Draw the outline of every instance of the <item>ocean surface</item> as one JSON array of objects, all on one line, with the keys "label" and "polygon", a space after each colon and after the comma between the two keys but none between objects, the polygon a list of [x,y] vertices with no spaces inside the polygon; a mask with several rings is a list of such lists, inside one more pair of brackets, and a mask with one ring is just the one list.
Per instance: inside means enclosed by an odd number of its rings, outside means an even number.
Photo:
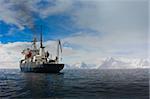
[{"label": "ocean surface", "polygon": [[34,99],[39,99],[43,98],[54,99],[149,99],[149,79],[150,75],[148,69],[118,70],[88,70],[84,69],[80,70],[64,70],[60,73],[56,74],[40,73],[23,73],[16,69],[1,69],[0,72],[0,99],[7,98],[13,98],[15,99],[20,98],[29,99],[27,98]]}]

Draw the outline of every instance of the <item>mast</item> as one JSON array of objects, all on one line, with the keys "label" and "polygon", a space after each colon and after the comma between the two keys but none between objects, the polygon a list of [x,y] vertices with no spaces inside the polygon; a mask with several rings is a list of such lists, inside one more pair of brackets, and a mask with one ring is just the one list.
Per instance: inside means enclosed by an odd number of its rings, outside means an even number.
[{"label": "mast", "polygon": [[42,31],[42,24],[41,26],[40,29],[41,27],[40,39],[40,48],[43,48],[43,44]]},{"label": "mast", "polygon": [[42,32],[42,24],[41,26],[40,29],[41,27],[40,40],[40,49],[39,54],[41,57],[45,57],[45,53],[43,45],[43,41]]},{"label": "mast", "polygon": [[33,41],[33,45],[34,49],[37,49],[36,44],[36,40],[37,42],[36,37],[34,37]]}]

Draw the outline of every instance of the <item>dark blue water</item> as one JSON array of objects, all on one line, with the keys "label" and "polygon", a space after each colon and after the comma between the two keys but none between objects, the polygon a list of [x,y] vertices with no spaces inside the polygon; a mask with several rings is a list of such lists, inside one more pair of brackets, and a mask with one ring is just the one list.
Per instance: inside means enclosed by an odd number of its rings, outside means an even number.
[{"label": "dark blue water", "polygon": [[0,70],[0,98],[26,98],[24,99],[32,98],[37,99],[41,98],[60,99],[149,99],[149,70],[143,69],[136,69],[132,70],[65,70],[58,74],[54,74],[34,73],[22,73],[18,70]]}]

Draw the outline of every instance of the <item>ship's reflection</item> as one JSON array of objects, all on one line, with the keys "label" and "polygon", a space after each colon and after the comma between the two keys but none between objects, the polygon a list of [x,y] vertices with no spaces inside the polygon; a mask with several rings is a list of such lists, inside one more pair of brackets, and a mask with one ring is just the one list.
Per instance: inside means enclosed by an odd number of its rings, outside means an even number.
[{"label": "ship's reflection", "polygon": [[53,74],[37,73],[24,73],[23,76],[25,80],[24,85],[25,83],[24,89],[29,91],[29,95],[28,93],[27,97],[32,97],[36,98],[35,97],[39,98],[50,97],[60,96],[61,94],[61,90],[63,89],[63,85],[64,81],[63,82],[64,76],[64,74],[63,73]]}]

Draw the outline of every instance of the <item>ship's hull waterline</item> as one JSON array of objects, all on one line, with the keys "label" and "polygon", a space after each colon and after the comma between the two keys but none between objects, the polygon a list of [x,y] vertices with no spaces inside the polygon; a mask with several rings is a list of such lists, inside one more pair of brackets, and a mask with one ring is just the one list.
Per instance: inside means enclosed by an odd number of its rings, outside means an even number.
[{"label": "ship's hull waterline", "polygon": [[21,71],[24,72],[28,72],[43,73],[58,73],[64,68],[64,64],[42,64],[28,63],[22,63],[24,64],[20,64]]}]

